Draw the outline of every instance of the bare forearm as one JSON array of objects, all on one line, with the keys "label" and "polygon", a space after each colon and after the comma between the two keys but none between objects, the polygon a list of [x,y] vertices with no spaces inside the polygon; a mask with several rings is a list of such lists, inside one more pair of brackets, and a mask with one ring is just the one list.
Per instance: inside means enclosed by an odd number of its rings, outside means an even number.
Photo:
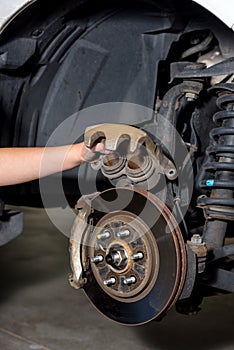
[{"label": "bare forearm", "polygon": [[73,168],[81,164],[84,160],[84,156],[83,152],[84,146],[82,143],[73,145],[56,147],[40,148],[6,148],[0,149],[0,186],[3,186],[25,182],[29,181],[58,172]]}]

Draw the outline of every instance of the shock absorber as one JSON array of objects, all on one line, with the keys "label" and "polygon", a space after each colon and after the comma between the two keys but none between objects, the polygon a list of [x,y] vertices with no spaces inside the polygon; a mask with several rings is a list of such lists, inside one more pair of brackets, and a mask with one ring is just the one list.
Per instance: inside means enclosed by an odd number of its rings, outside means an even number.
[{"label": "shock absorber", "polygon": [[234,219],[234,200],[233,196],[234,184],[234,84],[219,84],[210,89],[218,93],[217,104],[220,110],[214,115],[213,119],[217,126],[210,133],[211,144],[207,149],[207,160],[203,166],[203,171],[210,176],[200,182],[200,187],[211,191],[209,196],[200,196],[198,199],[198,206],[203,208],[205,213],[206,221],[203,234],[203,240],[211,247],[218,247],[223,245],[227,227],[227,222]]}]

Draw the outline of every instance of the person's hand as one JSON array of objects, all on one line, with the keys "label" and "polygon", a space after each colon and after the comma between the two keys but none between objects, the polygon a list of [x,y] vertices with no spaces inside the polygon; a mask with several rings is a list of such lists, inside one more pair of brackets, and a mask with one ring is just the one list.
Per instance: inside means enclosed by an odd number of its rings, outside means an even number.
[{"label": "person's hand", "polygon": [[82,146],[82,154],[81,154],[83,162],[93,162],[98,160],[102,154],[109,154],[112,152],[110,151],[105,149],[105,144],[101,142],[98,143],[94,145],[91,149],[87,147],[86,146],[83,141]]}]

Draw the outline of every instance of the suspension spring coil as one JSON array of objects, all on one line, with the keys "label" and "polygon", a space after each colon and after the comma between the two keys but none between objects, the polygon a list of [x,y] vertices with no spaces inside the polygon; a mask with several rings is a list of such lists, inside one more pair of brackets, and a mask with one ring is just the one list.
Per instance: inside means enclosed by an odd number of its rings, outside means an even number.
[{"label": "suspension spring coil", "polygon": [[210,196],[203,195],[198,198],[198,207],[203,208],[207,219],[215,219],[228,221],[230,220],[234,220],[234,200],[233,196],[234,186],[234,84],[219,84],[209,90],[214,90],[219,94],[216,103],[220,110],[214,115],[213,119],[217,126],[217,127],[211,130],[210,135],[211,143],[206,152],[207,159],[203,167],[203,171],[206,175],[206,179],[200,181],[199,185],[202,189],[211,190]]}]

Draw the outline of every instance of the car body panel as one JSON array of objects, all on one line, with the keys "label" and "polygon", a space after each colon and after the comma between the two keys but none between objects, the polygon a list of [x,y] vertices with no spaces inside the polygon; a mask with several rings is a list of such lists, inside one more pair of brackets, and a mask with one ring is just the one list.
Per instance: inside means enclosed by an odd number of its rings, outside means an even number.
[{"label": "car body panel", "polygon": [[4,32],[3,31],[12,20],[27,7],[31,5],[33,3],[37,1],[38,0],[10,0],[12,1],[6,0],[1,0],[0,11],[0,33]]},{"label": "car body panel", "polygon": [[233,0],[222,0],[224,1],[216,0],[192,0],[204,7],[212,13],[217,17],[223,21],[226,25],[234,30],[234,20],[233,18],[234,4]]},{"label": "car body panel", "polygon": [[[221,20],[229,27],[234,28],[233,12],[234,8],[234,4],[232,0],[223,0],[221,3],[220,0],[191,0],[204,7],[216,16]],[[20,13],[26,8],[38,0],[10,0],[12,1],[5,0],[1,0],[0,17],[0,35],[11,21]]]}]

